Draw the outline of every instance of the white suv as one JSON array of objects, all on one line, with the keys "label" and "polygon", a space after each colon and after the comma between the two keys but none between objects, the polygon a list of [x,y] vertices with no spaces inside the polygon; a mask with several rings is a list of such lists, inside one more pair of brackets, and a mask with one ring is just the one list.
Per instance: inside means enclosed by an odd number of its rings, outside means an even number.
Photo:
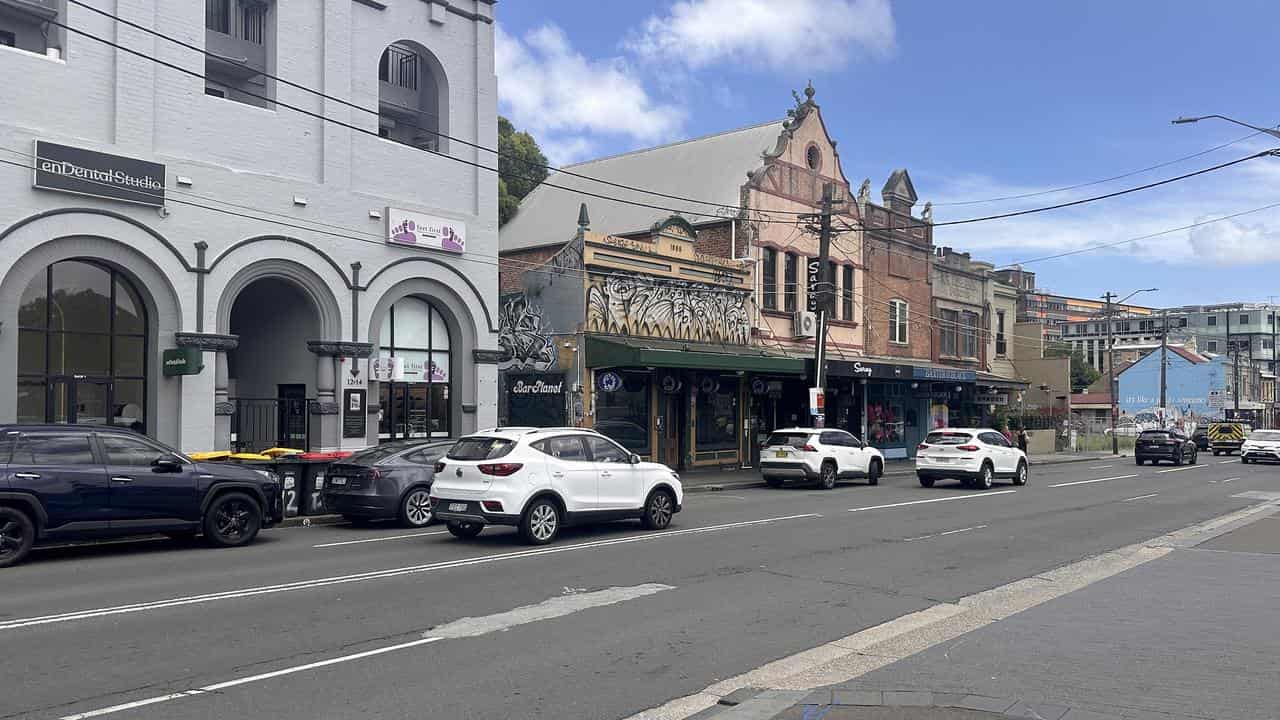
[{"label": "white suv", "polygon": [[497,428],[461,438],[436,466],[430,500],[436,518],[445,521],[450,533],[462,539],[477,536],[486,524],[517,526],[526,542],[542,545],[552,541],[564,525],[639,518],[647,529],[664,529],[682,508],[683,492],[679,476],[665,465],[645,462],[599,432],[577,428]]},{"label": "white suv", "polygon": [[965,486],[990,489],[996,477],[1012,479],[1014,485],[1026,485],[1028,478],[1028,463],[1025,453],[1011,445],[1001,432],[991,429],[948,428],[931,431],[917,449],[916,467],[920,485],[932,488],[936,480],[949,478],[960,479]]},{"label": "white suv", "polygon": [[868,446],[846,431],[834,429],[789,428],[773,431],[761,450],[760,470],[769,487],[780,487],[787,479],[816,480],[823,489],[834,488],[839,478],[866,478],[869,485],[877,485],[884,469],[884,459],[880,451]]}]

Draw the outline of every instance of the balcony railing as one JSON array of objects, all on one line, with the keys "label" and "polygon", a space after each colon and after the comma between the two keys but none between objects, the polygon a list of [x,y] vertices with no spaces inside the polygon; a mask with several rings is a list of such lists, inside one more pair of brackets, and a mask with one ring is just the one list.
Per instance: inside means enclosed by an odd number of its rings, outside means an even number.
[{"label": "balcony railing", "polygon": [[417,54],[408,49],[392,45],[383,53],[379,67],[379,80],[395,87],[417,92],[418,88],[418,76],[419,58]]}]

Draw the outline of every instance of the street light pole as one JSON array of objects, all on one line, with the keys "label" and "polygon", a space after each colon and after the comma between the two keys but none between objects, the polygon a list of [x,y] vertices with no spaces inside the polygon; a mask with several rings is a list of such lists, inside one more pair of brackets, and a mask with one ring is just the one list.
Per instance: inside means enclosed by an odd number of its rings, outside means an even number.
[{"label": "street light pole", "polygon": [[1273,128],[1265,128],[1241,121],[1225,116],[1217,114],[1208,115],[1193,117],[1180,117],[1172,121],[1171,124],[1189,124],[1198,122],[1205,119],[1218,119],[1248,128],[1271,136],[1280,139],[1280,130]]},{"label": "street light pole", "polygon": [[1168,311],[1163,309],[1162,314],[1163,323],[1161,343],[1160,376],[1160,402],[1162,429],[1167,426],[1167,370],[1168,330]]},{"label": "street light pole", "polygon": [[[1110,398],[1111,420],[1111,431],[1113,455],[1119,454],[1117,433],[1118,407],[1118,390],[1116,383],[1114,364],[1114,348],[1112,311],[1115,294],[1109,291],[1102,297],[1106,302],[1107,348],[1107,361],[1108,383]],[[1139,293],[1158,291],[1158,288],[1147,288],[1134,291],[1120,300],[1118,304],[1122,304]]]}]

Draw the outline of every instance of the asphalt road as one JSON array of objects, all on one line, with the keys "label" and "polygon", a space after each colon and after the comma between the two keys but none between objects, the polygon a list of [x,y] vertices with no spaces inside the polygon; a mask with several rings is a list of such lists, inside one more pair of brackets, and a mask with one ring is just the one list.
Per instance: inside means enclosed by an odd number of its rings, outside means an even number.
[{"label": "asphalt road", "polygon": [[281,718],[621,718],[807,648],[910,613],[1249,506],[1258,500],[1232,496],[1248,490],[1280,491],[1280,469],[1205,456],[1194,468],[1136,467],[1126,459],[1034,468],[1030,486],[974,492],[948,483],[924,490],[911,477],[886,477],[877,488],[854,483],[826,492],[808,488],[754,489],[692,495],[669,532],[645,534],[634,522],[570,530],[549,548],[530,549],[506,529],[490,529],[473,541],[458,541],[436,526],[415,534],[398,528],[310,527],[267,531],[252,547],[219,551],[165,540],[39,550],[26,565],[0,571],[0,718],[198,718],[251,716]]}]

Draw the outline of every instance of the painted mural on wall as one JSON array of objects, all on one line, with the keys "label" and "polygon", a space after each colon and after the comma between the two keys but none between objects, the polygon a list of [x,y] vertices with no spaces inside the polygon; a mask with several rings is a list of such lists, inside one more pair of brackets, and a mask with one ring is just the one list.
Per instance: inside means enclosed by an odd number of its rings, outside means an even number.
[{"label": "painted mural on wall", "polygon": [[503,300],[500,308],[499,341],[503,356],[499,363],[501,370],[510,368],[544,370],[555,364],[556,358],[551,329],[544,320],[542,307],[529,301],[524,294],[510,295]]},{"label": "painted mural on wall", "polygon": [[606,333],[746,345],[750,330],[747,291],[735,291],[686,281],[662,280],[616,273],[605,277],[593,276],[587,293],[586,308],[588,330]]}]

